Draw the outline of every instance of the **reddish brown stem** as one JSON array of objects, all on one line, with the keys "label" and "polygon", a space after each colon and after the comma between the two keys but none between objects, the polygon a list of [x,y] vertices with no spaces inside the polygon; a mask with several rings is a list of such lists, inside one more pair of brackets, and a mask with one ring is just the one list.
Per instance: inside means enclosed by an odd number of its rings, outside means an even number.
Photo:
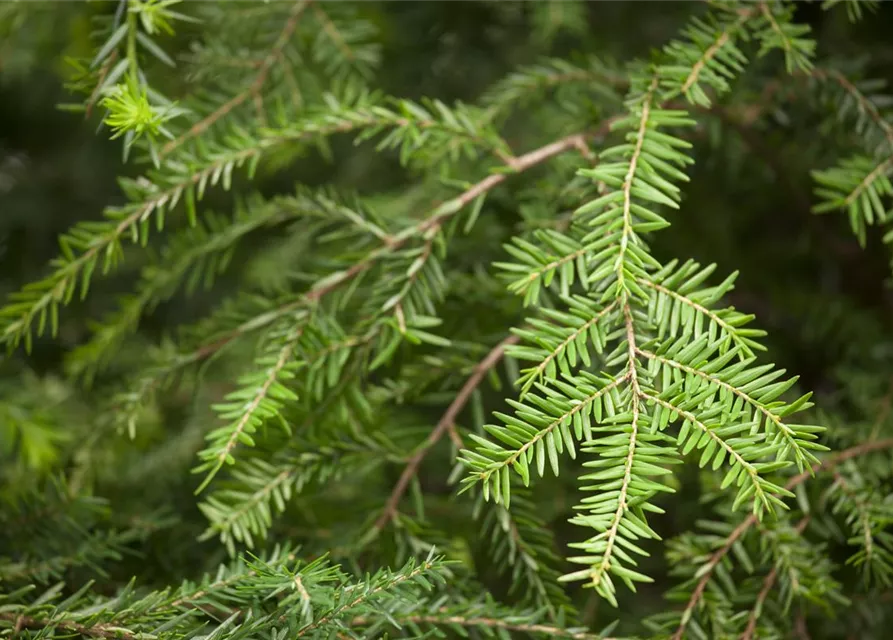
[{"label": "reddish brown stem", "polygon": [[[761,609],[765,601],[772,589],[776,581],[778,572],[777,566],[774,566],[764,580],[764,582],[748,621],[748,625],[741,636],[740,640],[751,640],[754,636]],[[795,530],[798,534],[802,533],[809,521],[809,516],[806,516],[796,525]]]},{"label": "reddish brown stem", "polygon": [[[715,568],[728,553],[736,541],[740,538],[758,521],[752,513],[734,529],[721,548],[716,551],[708,562],[707,567],[696,586],[683,612],[682,621],[673,636],[671,640],[681,640],[689,619],[697,605],[700,601]],[[870,453],[893,447],[893,438],[882,440],[870,441],[843,451],[822,461],[811,468],[791,478],[784,487],[789,490],[797,486],[813,475],[835,467],[848,460]]]},{"label": "reddish brown stem", "polygon": [[519,337],[512,335],[501,342],[489,352],[487,356],[478,364],[442,417],[423,444],[409,460],[391,494],[381,515],[373,526],[380,531],[396,515],[400,501],[417,472],[420,465],[431,449],[454,424],[457,417],[469,400],[472,394],[489,370],[501,360],[507,346],[518,343]]}]

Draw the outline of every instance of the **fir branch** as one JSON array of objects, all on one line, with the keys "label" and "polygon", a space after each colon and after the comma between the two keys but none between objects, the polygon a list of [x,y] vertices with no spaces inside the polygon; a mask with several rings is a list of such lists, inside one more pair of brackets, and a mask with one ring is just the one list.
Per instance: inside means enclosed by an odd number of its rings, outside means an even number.
[{"label": "fir branch", "polygon": [[[529,481],[529,467],[535,455],[539,475],[543,476],[547,454],[553,474],[558,475],[558,452],[566,447],[572,456],[576,455],[569,425],[573,422],[578,431],[589,436],[591,427],[589,422],[590,416],[601,417],[604,398],[608,397],[627,381],[630,375],[628,371],[616,379],[600,379],[590,375],[571,378],[566,382],[553,381],[553,385],[570,395],[573,388],[577,391],[571,395],[576,402],[550,406],[545,399],[530,394],[529,405],[512,403],[517,408],[516,415],[534,415],[539,428],[533,429],[517,418],[497,413],[506,427],[485,427],[488,433],[506,444],[508,448],[472,435],[473,439],[482,446],[478,451],[462,450],[463,460],[472,471],[463,481],[466,490],[478,482],[483,482],[485,500],[489,499],[490,485],[494,485],[493,493],[495,501],[508,507],[509,481],[508,469],[513,468],[525,479],[525,486]],[[547,394],[551,390],[543,385],[536,385]],[[533,404],[545,410],[540,412]]]},{"label": "fir branch", "polygon": [[423,444],[409,460],[392,492],[381,514],[374,524],[375,530],[381,530],[397,515],[400,500],[417,472],[420,465],[431,449],[454,424],[456,419],[470,399],[472,394],[487,374],[502,358],[507,347],[517,342],[519,338],[511,335],[494,347],[482,361],[478,364],[449,407]]},{"label": "fir branch", "polygon": [[[500,631],[542,635],[553,638],[565,638],[571,640],[617,640],[610,637],[579,631],[574,631],[551,625],[534,623],[525,623],[488,617],[468,617],[456,615],[398,615],[393,618],[399,623],[404,623],[426,624],[442,626],[455,626],[467,628],[485,628]],[[356,618],[352,624],[356,626],[364,626],[368,621],[363,618]]]},{"label": "fir branch", "polygon": [[[635,137],[635,144],[628,162],[628,169],[624,179],[621,191],[622,195],[622,215],[623,223],[620,240],[619,253],[615,265],[618,289],[626,294],[625,273],[627,272],[626,255],[631,238],[635,242],[632,215],[632,191],[638,163],[644,144],[654,92],[658,88],[659,77],[655,75],[639,106],[639,120],[638,127]],[[623,311],[628,314],[628,307]]]},{"label": "fir branch", "polygon": [[[757,521],[756,515],[752,514],[740,523],[728,536],[721,547],[713,554],[708,562],[699,572],[700,578],[682,613],[680,623],[671,640],[682,640],[687,625],[703,595],[706,587],[715,569],[736,543]],[[785,484],[784,488],[789,491],[815,475],[832,469],[846,461],[886,449],[893,448],[893,438],[867,442],[842,451],[814,465],[809,469],[794,476]]]},{"label": "fir branch", "polygon": [[159,152],[159,158],[164,158],[190,139],[198,137],[204,132],[250,98],[258,99],[262,88],[265,83],[274,64],[281,59],[281,52],[296,30],[300,17],[313,0],[298,0],[294,5],[287,20],[269,52],[257,66],[257,71],[253,80],[244,90],[237,94],[210,114],[194,124],[185,132],[176,138],[166,143]]},{"label": "fir branch", "polygon": [[[7,320],[0,338],[14,347],[24,338],[27,347],[31,344],[33,322],[38,321],[37,334],[42,335],[48,319],[54,334],[58,324],[58,306],[70,303],[80,283],[81,295],[85,296],[95,269],[103,258],[102,271],[108,272],[121,256],[123,238],[129,233],[133,240],[145,243],[148,239],[150,218],[154,215],[159,226],[166,212],[174,209],[181,197],[185,197],[191,218],[195,217],[195,200],[200,199],[207,185],[215,185],[222,180],[223,186],[229,188],[233,169],[250,161],[252,173],[262,154],[279,145],[321,138],[358,129],[365,130],[367,136],[375,135],[383,126],[395,129],[385,141],[387,147],[402,144],[404,154],[421,142],[410,135],[416,126],[422,129],[439,129],[453,141],[457,135],[487,145],[517,173],[579,144],[580,134],[568,137],[518,158],[509,155],[500,139],[494,142],[481,138],[473,125],[470,130],[448,112],[442,121],[418,106],[406,101],[400,101],[400,113],[378,106],[362,105],[356,108],[331,105],[332,109],[280,130],[269,131],[255,139],[242,132],[235,140],[235,148],[203,152],[195,162],[184,161],[171,164],[173,175],[159,174],[157,181],[148,187],[134,183],[129,188],[132,196],[143,200],[121,208],[110,208],[106,210],[107,223],[81,223],[59,239],[64,257],[53,262],[55,269],[45,280],[30,285],[10,298],[13,303],[0,310],[0,318]],[[505,180],[505,174],[494,174],[445,206],[463,207],[479,195]],[[425,231],[454,212],[444,211],[420,231]]]},{"label": "fir branch", "polygon": [[[509,355],[519,358],[540,360],[538,365],[524,371],[522,377],[517,381],[521,386],[521,398],[535,383],[540,382],[546,377],[554,378],[558,367],[565,375],[570,375],[570,366],[575,365],[578,354],[585,364],[589,364],[590,360],[585,342],[588,336],[598,333],[597,325],[609,314],[615,310],[616,302],[611,303],[584,320],[580,316],[590,311],[582,300],[568,300],[568,304],[581,313],[572,315],[550,310],[544,310],[552,319],[564,321],[567,326],[566,337],[558,338],[551,334],[543,336],[530,329],[513,330],[518,337],[538,342],[540,348],[520,347],[509,350]],[[530,321],[533,329],[545,330],[548,325],[544,322]],[[596,343],[596,350],[600,352],[602,340]]]},{"label": "fir branch", "polygon": [[871,521],[870,506],[866,500],[859,495],[842,474],[834,470],[834,485],[839,486],[851,503],[855,506],[855,510],[858,514],[858,518],[859,526],[862,530],[862,536],[864,541],[865,559],[866,566],[871,564],[874,551]]},{"label": "fir branch", "polygon": [[440,560],[431,555],[427,559],[416,566],[409,565],[408,570],[390,575],[384,574],[377,585],[371,582],[364,590],[360,584],[358,587],[364,592],[347,602],[337,604],[327,613],[311,623],[299,629],[295,637],[303,637],[308,633],[324,626],[342,614],[353,609],[384,591],[395,588],[405,582],[420,582],[426,574],[433,574],[432,570],[440,564]]},{"label": "fir branch", "polygon": [[[750,640],[755,637],[756,627],[758,621],[764,604],[776,581],[778,574],[778,567],[776,564],[766,576],[753,608],[749,616],[747,625],[739,640]],[[806,516],[800,520],[794,528],[794,530],[799,536],[810,521],[810,517]]]},{"label": "fir branch", "polygon": [[[731,290],[738,273],[733,273],[721,285],[700,290],[695,288],[714,271],[712,266],[702,269],[692,261],[687,262],[674,272],[675,261],[670,261],[663,271],[646,278],[637,278],[637,283],[642,289],[655,291],[655,300],[649,304],[649,315],[658,327],[659,337],[677,334],[680,325],[695,338],[699,338],[703,331],[698,317],[706,318],[709,323],[708,334],[713,339],[713,325],[728,337],[729,345],[738,347],[742,358],[754,357],[754,350],[766,350],[755,338],[765,335],[764,331],[745,327],[754,317],[740,313],[733,309],[713,310],[708,307]],[[684,307],[669,314],[665,314],[665,298]],[[719,352],[724,353],[727,347],[723,346]],[[692,313],[686,313],[685,308],[689,309]]]},{"label": "fir branch", "polygon": [[413,238],[423,236],[462,210],[478,198],[503,183],[511,176],[528,170],[558,155],[577,148],[584,142],[584,134],[574,134],[543,146],[514,159],[509,171],[492,174],[476,183],[457,196],[439,206],[424,220],[392,236],[388,236],[382,245],[348,268],[331,274],[315,284],[309,291],[279,307],[242,323],[233,329],[207,342],[192,352],[178,355],[165,366],[145,377],[138,397],[131,398],[128,403],[139,404],[140,398],[157,386],[161,379],[176,370],[206,359],[242,336],[265,327],[303,307],[312,307],[324,297],[338,289],[369,269],[381,259],[399,249]]},{"label": "fir branch", "polygon": [[[761,478],[758,471],[753,464],[747,461],[741,453],[724,440],[712,429],[699,420],[695,415],[668,402],[658,397],[642,394],[643,399],[650,401],[670,411],[683,420],[695,425],[701,433],[717,444],[719,448],[726,452],[733,466],[738,465],[745,470],[751,484],[752,491],[756,498],[754,507],[761,505],[768,507],[774,496],[767,494],[764,488],[765,481]],[[695,440],[694,436],[691,440]]]},{"label": "fir branch", "polygon": [[85,637],[100,638],[107,640],[138,640],[138,634],[113,624],[106,624],[86,625],[70,621],[59,621],[51,619],[41,619],[10,612],[0,612],[0,619],[13,623],[14,637],[22,629],[41,631],[50,628],[78,634]]},{"label": "fir branch", "polygon": [[[538,608],[545,608],[551,621],[560,620],[572,604],[559,581],[560,574],[554,566],[557,562],[554,537],[548,527],[545,518],[538,513],[537,506],[522,489],[513,488],[512,509],[501,508],[487,510],[482,528],[483,538],[489,542],[486,548],[492,563],[501,574],[509,574],[513,580],[510,593],[522,592],[522,598]],[[482,499],[475,504],[475,519],[487,505]]]},{"label": "fir branch", "polygon": [[195,471],[208,471],[205,478],[196,490],[199,494],[211,481],[224,464],[234,464],[232,452],[240,441],[252,445],[253,441],[250,435],[268,414],[275,412],[277,405],[284,400],[295,398],[294,394],[283,386],[282,381],[292,376],[288,365],[292,362],[295,352],[304,333],[303,318],[295,318],[296,326],[289,330],[289,334],[274,359],[264,358],[257,362],[267,366],[261,381],[253,373],[240,380],[241,385],[253,387],[253,394],[247,397],[242,390],[228,395],[226,399],[232,401],[219,407],[222,417],[231,417],[234,411],[238,417],[234,424],[216,430],[209,435],[211,444],[209,448],[201,452],[200,457],[206,462],[199,466]]},{"label": "fir branch", "polygon": [[868,586],[873,583],[889,585],[893,576],[893,537],[885,530],[893,521],[893,509],[885,498],[884,491],[879,491],[857,473],[850,480],[841,473],[834,471],[834,482],[828,490],[831,495],[839,489],[836,501],[831,510],[835,514],[843,512],[845,524],[851,528],[852,535],[847,539],[847,543],[860,548],[847,560],[847,564],[863,568],[863,583]]},{"label": "fir branch", "polygon": [[577,64],[560,59],[547,59],[537,64],[523,67],[512,73],[497,83],[482,97],[481,102],[485,106],[487,118],[494,120],[504,117],[511,111],[552,90],[556,90],[559,97],[570,88],[579,88],[589,91],[593,91],[610,103],[620,103],[620,96],[617,92],[626,90],[628,86],[628,79],[616,70],[595,58],[591,57]]},{"label": "fir branch", "polygon": [[318,4],[314,4],[313,9],[323,26],[323,30],[342,53],[344,57],[351,60],[355,58],[355,54],[337,28],[332,22],[328,15],[320,8]]},{"label": "fir branch", "polygon": [[[231,555],[235,555],[235,542],[241,542],[250,548],[255,547],[255,541],[265,538],[272,523],[274,512],[283,512],[293,495],[303,492],[307,484],[313,483],[321,489],[347,475],[354,480],[358,480],[388,462],[404,462],[405,458],[393,451],[394,447],[369,438],[347,439],[330,443],[323,439],[312,438],[307,441],[290,442],[284,449],[277,450],[270,463],[260,457],[254,457],[233,471],[230,482],[198,505],[210,523],[199,539],[204,540],[217,534]],[[333,394],[334,398],[343,402],[343,397]],[[310,414],[309,421],[321,416]],[[315,414],[326,414],[323,409]],[[299,432],[306,431],[303,424]]]},{"label": "fir branch", "polygon": [[[761,395],[767,395],[767,384],[784,373],[784,369],[764,375],[764,367],[753,370],[758,374],[755,381],[737,383],[738,378],[748,378],[740,367],[732,373],[708,373],[696,367],[644,350],[637,350],[638,354],[645,358],[675,369],[691,376],[695,376],[722,389],[727,393],[738,398],[762,416],[767,426],[771,424],[777,432],[781,434],[787,445],[794,453],[798,465],[802,471],[806,464],[817,461],[815,456],[805,449],[803,439],[804,433],[798,433],[782,421],[781,411],[792,412],[784,406],[774,410],[746,390],[748,385],[764,380],[763,386],[758,388]],[[788,387],[797,379],[793,379],[787,383],[777,383]],[[771,394],[773,398],[778,395],[773,384]],[[724,380],[723,375],[730,378],[734,383]]]},{"label": "fir branch", "polygon": [[726,23],[717,33],[715,24],[696,19],[682,32],[690,41],[675,41],[665,48],[665,52],[670,58],[670,63],[659,66],[663,85],[670,88],[670,96],[682,94],[691,102],[706,107],[710,107],[711,99],[700,86],[701,81],[719,93],[727,92],[730,88],[726,78],[741,72],[746,58],[734,43],[735,37],[757,12],[756,7],[738,11],[736,20]]},{"label": "fir branch", "polygon": [[775,48],[781,48],[784,54],[786,70],[792,75],[797,70],[808,73],[813,67],[812,58],[816,45],[815,41],[804,37],[811,31],[810,26],[803,24],[795,24],[789,21],[793,13],[793,8],[780,5],[777,12],[770,7],[768,0],[760,0],[758,8],[767,25],[767,29],[757,30],[757,36],[761,41],[760,56]]},{"label": "fir branch", "polygon": [[[626,374],[632,393],[630,427],[627,453],[623,466],[623,472],[619,489],[617,493],[617,507],[606,533],[586,542],[591,543],[597,540],[604,540],[604,549],[601,553],[601,560],[589,571],[588,576],[593,587],[609,599],[614,599],[611,585],[605,586],[602,582],[614,563],[614,548],[617,542],[619,528],[628,510],[628,495],[633,477],[633,465],[635,458],[640,425],[640,399],[643,394],[639,385],[637,366],[637,351],[635,333],[631,310],[628,301],[623,301],[623,311],[626,333],[627,357],[628,361]],[[631,183],[634,170],[632,168],[626,179]],[[652,92],[657,84],[652,84]]]},{"label": "fir branch", "polygon": [[247,206],[237,205],[232,221],[206,212],[202,223],[173,236],[154,262],[143,269],[136,286],[137,294],[123,299],[120,309],[94,328],[91,340],[74,351],[70,357],[75,374],[84,374],[90,379],[120,346],[127,333],[135,329],[144,313],[175,294],[182,281],[186,280],[186,291],[191,292],[201,281],[207,288],[215,275],[226,267],[233,249],[243,237],[263,227],[276,225],[309,211],[312,205],[306,198],[278,198],[269,202],[250,201]]},{"label": "fir branch", "polygon": [[816,67],[809,72],[810,76],[826,82],[831,81],[836,83],[857,102],[861,111],[867,114],[876,127],[882,132],[888,144],[893,152],[893,125],[883,117],[875,103],[871,100],[852,82],[841,72],[835,69]]}]

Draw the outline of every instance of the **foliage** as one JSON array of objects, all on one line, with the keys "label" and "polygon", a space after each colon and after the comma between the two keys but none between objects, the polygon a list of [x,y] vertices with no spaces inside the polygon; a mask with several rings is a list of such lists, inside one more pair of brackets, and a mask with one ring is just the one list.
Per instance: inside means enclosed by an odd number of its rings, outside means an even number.
[{"label": "foliage", "polygon": [[[458,10],[401,3],[180,3],[175,0],[68,4],[56,14],[34,3],[0,11],[4,37],[21,39],[9,73],[34,84],[63,23],[76,25],[60,80],[102,145],[126,164],[116,169],[120,191],[97,217],[70,211],[71,228],[25,230],[25,204],[5,223],[0,338],[7,348],[0,385],[0,634],[15,637],[161,638],[424,637],[693,638],[884,637],[893,568],[891,345],[884,325],[890,298],[880,288],[891,262],[870,231],[893,220],[893,121],[882,75],[890,44],[870,29],[891,15],[880,3],[715,2],[657,9],[574,2],[476,3]],[[41,172],[19,160],[0,163],[0,187],[14,195]],[[59,254],[40,272],[20,237],[57,237]]]}]

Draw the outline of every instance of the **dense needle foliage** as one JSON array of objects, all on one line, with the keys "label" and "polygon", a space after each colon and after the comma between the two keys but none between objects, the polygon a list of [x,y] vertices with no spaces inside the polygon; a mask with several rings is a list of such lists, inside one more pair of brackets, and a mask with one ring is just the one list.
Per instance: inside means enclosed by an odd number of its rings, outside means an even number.
[{"label": "dense needle foliage", "polygon": [[174,640],[424,637],[687,638],[888,638],[893,608],[893,340],[889,331],[893,190],[890,7],[874,2],[537,3],[207,2],[118,1],[0,4],[0,293],[0,338],[7,349],[0,365],[0,637]]}]

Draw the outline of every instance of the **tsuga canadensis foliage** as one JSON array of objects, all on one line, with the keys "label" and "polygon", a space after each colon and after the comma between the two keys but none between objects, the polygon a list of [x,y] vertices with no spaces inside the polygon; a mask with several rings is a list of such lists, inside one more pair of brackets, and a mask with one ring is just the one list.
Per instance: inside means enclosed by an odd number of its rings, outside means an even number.
[{"label": "tsuga canadensis foliage", "polygon": [[[884,292],[854,293],[869,278],[885,279],[893,240],[893,97],[885,89],[893,45],[854,39],[876,21],[889,37],[891,12],[881,2],[582,3],[179,2],[9,3],[0,10],[7,67],[36,65],[63,22],[79,33],[62,74],[71,126],[85,126],[121,159],[118,195],[58,237],[58,255],[37,274],[5,273],[0,338],[0,637],[122,640],[293,640],[295,638],[888,638],[893,621],[893,342]],[[452,64],[465,76],[440,92]],[[880,255],[881,277],[859,260]],[[590,33],[610,13],[614,32]],[[464,11],[489,27],[458,25]]]}]

